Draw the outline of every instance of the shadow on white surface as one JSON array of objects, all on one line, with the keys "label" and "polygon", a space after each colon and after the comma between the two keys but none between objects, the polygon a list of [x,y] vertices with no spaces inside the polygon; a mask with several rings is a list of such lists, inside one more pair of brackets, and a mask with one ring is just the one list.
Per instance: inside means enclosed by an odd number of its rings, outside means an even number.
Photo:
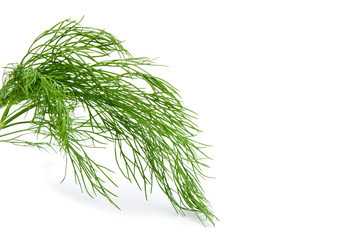
[{"label": "shadow on white surface", "polygon": [[[110,216],[113,215],[124,215],[148,218],[158,218],[158,217],[186,222],[188,221],[194,223],[201,224],[196,215],[190,212],[186,212],[184,217],[176,212],[165,195],[157,186],[153,188],[153,192],[148,194],[148,200],[146,200],[144,192],[139,189],[135,183],[130,183],[119,173],[119,179],[115,180],[119,187],[111,188],[118,197],[113,199],[115,202],[122,210],[119,210],[109,203],[107,199],[102,196],[98,195],[92,198],[85,192],[81,192],[79,185],[74,183],[73,174],[68,172],[65,180],[61,183],[64,172],[63,164],[62,163],[63,159],[55,159],[47,161],[43,165],[43,169],[45,173],[49,187],[61,195],[65,198],[73,201],[79,205],[85,205]],[[208,227],[210,225],[206,223]]]}]

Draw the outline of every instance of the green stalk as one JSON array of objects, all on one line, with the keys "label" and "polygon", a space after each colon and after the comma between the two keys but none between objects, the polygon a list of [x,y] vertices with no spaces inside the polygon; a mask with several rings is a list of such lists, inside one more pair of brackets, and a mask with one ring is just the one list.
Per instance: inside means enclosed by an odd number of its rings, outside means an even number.
[{"label": "green stalk", "polygon": [[[32,109],[37,105],[33,104],[29,106],[24,108],[21,110],[19,112],[10,114],[11,118],[10,116],[7,120],[6,117],[8,116],[8,112],[11,106],[9,104],[5,111],[3,115],[2,116],[1,122],[6,126],[6,125],[14,120],[20,116],[26,113],[28,113],[28,111]],[[6,111],[7,109],[7,113]]]}]

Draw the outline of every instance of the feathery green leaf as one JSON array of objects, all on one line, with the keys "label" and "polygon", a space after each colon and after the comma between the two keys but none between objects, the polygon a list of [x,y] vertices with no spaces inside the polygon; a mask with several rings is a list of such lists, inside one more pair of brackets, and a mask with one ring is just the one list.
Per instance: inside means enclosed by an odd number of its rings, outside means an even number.
[{"label": "feathery green leaf", "polygon": [[[201,214],[213,224],[216,218],[210,208],[210,203],[205,197],[200,181],[206,177],[201,170],[208,165],[203,161],[208,158],[202,150],[206,145],[196,142],[193,138],[200,131],[193,121],[196,114],[183,106],[177,89],[163,79],[154,76],[144,69],[147,66],[155,65],[149,58],[134,58],[113,35],[103,30],[81,26],[80,21],[64,20],[37,37],[22,60],[17,64],[11,64],[6,67],[0,92],[0,107],[4,108],[0,123],[0,142],[7,142],[20,145],[57,149],[65,154],[66,160],[71,163],[77,184],[92,197],[98,193],[107,198],[114,206],[118,207],[113,198],[114,194],[105,184],[106,180],[117,186],[108,174],[112,171],[91,159],[85,150],[109,143],[114,144],[115,158],[121,172],[128,180],[133,181],[148,194],[155,181],[167,196],[177,212],[182,214],[186,211],[194,212],[200,219]],[[30,142],[22,138],[28,134],[35,134],[42,137],[44,141]],[[25,115],[30,120],[17,120]],[[136,87],[145,83],[147,87]]]}]

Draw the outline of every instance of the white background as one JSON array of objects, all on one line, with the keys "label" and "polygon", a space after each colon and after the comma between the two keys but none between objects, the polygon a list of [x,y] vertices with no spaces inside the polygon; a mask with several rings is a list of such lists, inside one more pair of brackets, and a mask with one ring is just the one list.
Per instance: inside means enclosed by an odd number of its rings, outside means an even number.
[{"label": "white background", "polygon": [[118,178],[121,187],[116,190],[121,211],[116,210],[102,198],[92,199],[81,193],[71,178],[59,185],[64,172],[64,160],[58,155],[4,144],[0,144],[0,239],[218,239],[348,239],[348,57],[348,6],[346,1],[295,1],[222,1],[182,1],[102,1],[13,1],[0,3],[0,66],[20,61],[33,39],[44,30],[66,18],[79,19],[84,15],[83,25],[104,28],[126,42],[125,46],[134,56],[159,57],[157,62],[171,67],[154,71],[180,89],[185,105],[199,113],[198,124],[204,132],[199,139],[215,146],[206,151],[215,159],[210,164],[212,168],[205,172],[217,179],[204,181],[203,185],[216,213],[220,220],[215,227],[204,227],[192,216],[183,217],[176,215],[165,195],[156,190],[146,203],[143,194],[135,187]]}]

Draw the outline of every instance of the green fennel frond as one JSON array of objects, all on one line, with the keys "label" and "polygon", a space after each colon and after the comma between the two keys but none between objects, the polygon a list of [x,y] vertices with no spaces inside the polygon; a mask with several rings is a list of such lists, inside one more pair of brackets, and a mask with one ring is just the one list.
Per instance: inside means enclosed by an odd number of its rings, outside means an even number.
[{"label": "green fennel frond", "polygon": [[[193,121],[196,114],[183,106],[177,89],[163,79],[151,75],[144,67],[154,65],[149,58],[134,58],[113,35],[103,30],[81,26],[80,21],[64,20],[37,37],[20,63],[8,65],[5,69],[0,95],[0,106],[3,111],[0,121],[0,141],[25,146],[35,146],[43,149],[52,148],[62,152],[74,171],[76,182],[91,196],[99,194],[107,198],[114,206],[118,207],[113,199],[115,195],[105,183],[107,181],[117,186],[108,173],[113,171],[99,164],[90,157],[86,149],[109,143],[114,145],[116,162],[121,172],[128,180],[133,181],[147,194],[156,182],[170,200],[177,212],[182,214],[186,211],[193,212],[201,219],[202,215],[213,224],[216,219],[200,183],[201,179],[207,178],[201,170],[208,166],[203,161],[208,158],[201,150],[207,146],[193,140],[200,131]],[[42,141],[29,141],[24,137],[30,133],[41,137]]]}]

